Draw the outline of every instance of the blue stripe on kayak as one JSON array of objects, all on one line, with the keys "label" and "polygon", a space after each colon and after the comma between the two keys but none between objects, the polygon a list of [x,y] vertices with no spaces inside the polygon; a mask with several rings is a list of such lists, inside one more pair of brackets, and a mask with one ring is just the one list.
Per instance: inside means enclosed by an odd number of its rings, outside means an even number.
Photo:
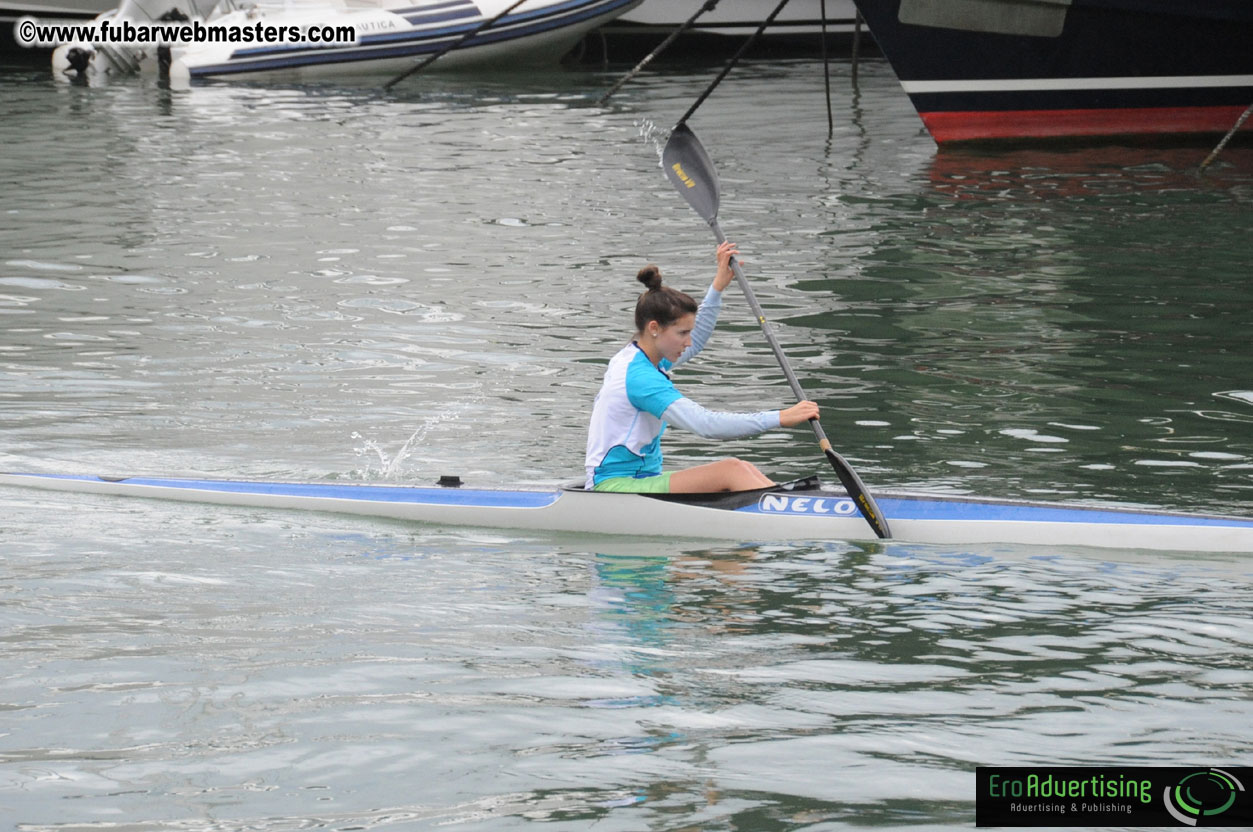
[{"label": "blue stripe on kayak", "polygon": [[[902,498],[879,496],[876,501],[884,515],[893,520],[997,521],[1072,523],[1092,523],[1112,525],[1162,525],[1227,527],[1253,529],[1253,520],[1233,518],[1144,511],[1030,504],[993,503],[955,499]],[[737,510],[750,513],[783,514],[794,516],[857,516],[858,512],[852,500],[845,496],[766,494],[755,504]]]},{"label": "blue stripe on kayak", "polygon": [[[512,508],[540,508],[554,504],[561,496],[561,491],[417,487],[362,484],[261,482],[144,477],[106,478],[92,476],[43,474],[15,474],[34,478],[159,487],[225,493],[353,500],[364,502]],[[998,521],[1061,523],[1092,523],[1110,525],[1161,525],[1232,528],[1253,530],[1253,519],[1138,510],[1023,503],[996,503],[957,498],[895,497],[880,495],[876,501],[889,520]],[[857,517],[859,512],[847,496],[803,493],[768,493],[752,504],[734,510],[749,513],[828,517]]]},{"label": "blue stripe on kayak", "polygon": [[890,518],[965,520],[994,520],[1035,522],[1146,525],[1224,526],[1253,529],[1253,520],[1138,511],[1123,511],[1097,508],[1002,504],[924,500],[903,500],[891,498],[877,501],[882,511]]},{"label": "blue stripe on kayak", "polygon": [[516,491],[492,489],[439,488],[321,483],[283,483],[134,477],[111,479],[89,476],[57,475],[31,475],[39,478],[112,483],[226,493],[342,499],[381,503],[412,503],[436,505],[518,508],[541,508],[555,503],[560,495],[558,491]]}]

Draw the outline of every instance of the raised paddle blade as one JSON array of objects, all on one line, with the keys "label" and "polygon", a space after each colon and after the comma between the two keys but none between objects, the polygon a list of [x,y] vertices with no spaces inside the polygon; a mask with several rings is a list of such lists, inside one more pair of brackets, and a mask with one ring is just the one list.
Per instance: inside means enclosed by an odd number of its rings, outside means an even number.
[{"label": "raised paddle blade", "polygon": [[[686,125],[686,117],[674,128],[662,154],[663,168],[670,181],[691,206],[710,226],[719,243],[725,241],[717,216],[719,204],[719,182],[715,166],[697,137]],[[810,421],[815,437],[863,517],[879,538],[889,538],[891,533],[886,519],[852,467],[832,447],[817,419]],[[772,331],[748,281],[738,263],[733,258],[731,263],[737,281],[795,395],[802,400],[807,398],[781,346]]]},{"label": "raised paddle blade", "polygon": [[715,166],[697,137],[685,124],[679,124],[673,131],[663,150],[662,163],[666,176],[697,213],[707,222],[711,222],[717,217],[719,206],[720,185]]}]

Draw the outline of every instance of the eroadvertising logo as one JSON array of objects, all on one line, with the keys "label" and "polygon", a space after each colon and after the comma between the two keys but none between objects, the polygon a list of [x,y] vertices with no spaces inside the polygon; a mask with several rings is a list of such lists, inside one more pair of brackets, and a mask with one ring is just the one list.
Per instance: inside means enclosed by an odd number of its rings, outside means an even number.
[{"label": "eroadvertising logo", "polygon": [[1253,768],[1245,767],[977,767],[976,772],[976,826],[1048,827],[1155,826],[1253,827],[1253,800],[1243,784],[1253,784]]}]

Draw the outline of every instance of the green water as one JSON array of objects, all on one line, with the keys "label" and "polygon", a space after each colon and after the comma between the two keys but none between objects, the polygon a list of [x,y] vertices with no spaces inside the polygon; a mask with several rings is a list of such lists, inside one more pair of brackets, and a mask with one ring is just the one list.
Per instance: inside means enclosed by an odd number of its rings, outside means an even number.
[{"label": "green water", "polygon": [[[3,489],[0,495],[0,818],[27,830],[569,829],[750,830],[968,827],[973,821],[973,767],[992,764],[1250,764],[1250,571],[1246,558],[1033,547],[748,544],[715,548],[412,526],[340,517],[114,500]],[[135,81],[97,89],[53,85],[37,70],[0,75],[0,469],[422,482],[455,472],[474,485],[555,484],[581,475],[584,425],[606,360],[629,335],[637,268],[657,261],[674,284],[698,293],[713,274],[712,235],[663,180],[649,125],[670,125],[706,84],[707,66],[648,74],[606,109],[592,104],[612,77],[582,70],[506,79],[428,79],[390,97],[359,89],[210,86],[175,95]],[[1253,395],[1248,351],[1253,154],[1233,148],[1204,179],[1194,171],[1208,149],[1120,148],[938,155],[885,65],[864,65],[859,94],[837,67],[834,136],[828,140],[817,63],[745,66],[692,120],[723,176],[722,226],[739,243],[758,294],[835,444],[870,483],[1006,496],[1038,496],[1252,513]],[[752,410],[787,403],[787,389],[742,300],[730,294],[715,340],[678,386],[707,407]],[[667,459],[683,465],[734,452],[782,478],[822,470],[809,436],[787,432],[716,444],[671,432]]]}]

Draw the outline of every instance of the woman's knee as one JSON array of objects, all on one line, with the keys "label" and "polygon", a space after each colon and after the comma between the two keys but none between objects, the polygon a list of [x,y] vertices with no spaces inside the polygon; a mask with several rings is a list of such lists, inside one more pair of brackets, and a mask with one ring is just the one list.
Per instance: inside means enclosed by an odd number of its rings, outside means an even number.
[{"label": "woman's knee", "polygon": [[750,490],[772,485],[773,481],[763,475],[753,464],[737,458],[725,458],[725,459],[677,472],[671,477],[670,484],[672,492],[706,492],[736,490]]},{"label": "woman's knee", "polygon": [[735,466],[737,470],[750,474],[762,474],[756,465],[748,461],[733,457],[727,460]]},{"label": "woman's knee", "polygon": [[752,462],[733,457],[722,460],[728,472],[734,483],[731,488],[746,489],[764,486],[772,483]]}]

